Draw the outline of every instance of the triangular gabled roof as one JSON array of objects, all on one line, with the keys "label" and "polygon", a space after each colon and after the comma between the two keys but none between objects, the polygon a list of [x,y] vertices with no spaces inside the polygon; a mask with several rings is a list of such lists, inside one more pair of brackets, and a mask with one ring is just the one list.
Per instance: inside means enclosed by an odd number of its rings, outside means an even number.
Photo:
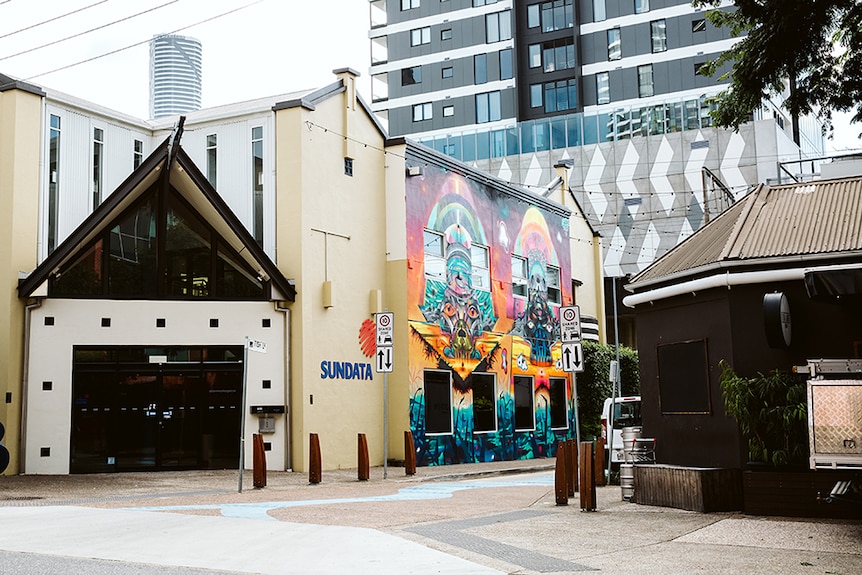
[{"label": "triangular gabled roof", "polygon": [[271,300],[294,301],[296,293],[293,283],[286,278],[259,245],[179,144],[184,118],[181,119],[173,134],[158,146],[124,182],[97,207],[33,272],[18,282],[19,297],[30,297],[36,294],[47,295],[46,286],[50,276],[74,260],[84,248],[102,234],[131,206],[156,184],[172,188],[197,211],[200,215],[239,256],[244,263],[269,282],[271,289]]},{"label": "triangular gabled roof", "polygon": [[674,283],[719,272],[787,267],[789,261],[796,265],[817,265],[825,262],[858,261],[862,256],[862,176],[772,186],[762,183],[751,193],[679,244],[634,277],[626,287],[632,292],[662,284]]}]

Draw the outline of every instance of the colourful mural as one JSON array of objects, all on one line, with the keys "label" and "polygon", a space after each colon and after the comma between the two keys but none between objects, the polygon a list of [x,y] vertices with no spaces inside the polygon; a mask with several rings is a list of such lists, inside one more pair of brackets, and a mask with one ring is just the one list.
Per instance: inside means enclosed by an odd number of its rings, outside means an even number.
[{"label": "colourful mural", "polygon": [[[475,182],[455,173],[426,167],[422,176],[407,178],[408,292],[410,339],[410,425],[414,436],[419,466],[554,456],[557,441],[574,437],[573,405],[570,377],[559,368],[559,304],[572,302],[566,217],[530,204],[504,190]],[[517,272],[518,294],[513,289],[513,260],[524,267]],[[557,302],[551,299],[548,284],[555,284]]]}]

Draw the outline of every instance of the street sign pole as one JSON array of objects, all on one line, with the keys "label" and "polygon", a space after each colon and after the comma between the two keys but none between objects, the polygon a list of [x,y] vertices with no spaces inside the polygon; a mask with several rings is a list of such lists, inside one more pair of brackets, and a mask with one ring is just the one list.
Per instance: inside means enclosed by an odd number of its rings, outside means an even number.
[{"label": "street sign pole", "polygon": [[383,424],[384,446],[383,444],[384,452],[383,477],[387,479],[388,475],[388,372],[384,372],[384,383],[383,390],[384,396],[383,407],[384,413]]},{"label": "street sign pole", "polygon": [[243,485],[243,477],[245,442],[244,436],[245,434],[245,418],[246,408],[245,408],[247,388],[248,358],[249,338],[247,335],[244,339],[243,366],[243,372],[242,389],[240,409],[241,413],[240,432],[239,464],[238,479],[238,493],[242,493]]},{"label": "street sign pole", "polygon": [[384,374],[383,397],[383,451],[384,455],[383,472],[384,479],[388,478],[388,377],[388,373],[393,370],[394,313],[386,311],[376,314],[376,346],[375,351],[376,371]]}]

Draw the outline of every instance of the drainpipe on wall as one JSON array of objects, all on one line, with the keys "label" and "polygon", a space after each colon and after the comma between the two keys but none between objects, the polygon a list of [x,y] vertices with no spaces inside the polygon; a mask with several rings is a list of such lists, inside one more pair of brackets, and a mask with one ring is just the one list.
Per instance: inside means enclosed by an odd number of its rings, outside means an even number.
[{"label": "drainpipe on wall", "polygon": [[34,300],[30,300],[25,307],[25,314],[23,330],[23,357],[21,394],[22,392],[21,411],[20,436],[18,460],[19,473],[25,473],[26,451],[26,421],[28,398],[29,365],[30,349],[31,318],[32,310],[39,308],[42,304],[42,298],[37,298]]},{"label": "drainpipe on wall", "polygon": [[285,452],[284,470],[292,473],[291,438],[291,420],[290,401],[291,385],[290,372],[291,316],[290,309],[286,307],[281,307],[282,302],[275,302],[275,311],[280,312],[284,314],[284,348],[283,352],[284,360],[284,400]]}]

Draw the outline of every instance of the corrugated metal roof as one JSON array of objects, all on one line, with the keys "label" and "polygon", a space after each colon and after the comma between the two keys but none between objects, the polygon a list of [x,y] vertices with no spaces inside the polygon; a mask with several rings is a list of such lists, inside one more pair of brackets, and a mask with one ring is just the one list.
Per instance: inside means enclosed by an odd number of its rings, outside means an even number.
[{"label": "corrugated metal roof", "polygon": [[771,186],[763,184],[633,278],[629,286],[635,289],[640,286],[693,275],[715,266],[735,262],[741,266],[766,264],[772,258],[799,257],[803,259],[817,260],[819,255],[862,251],[862,176],[848,178]]}]

